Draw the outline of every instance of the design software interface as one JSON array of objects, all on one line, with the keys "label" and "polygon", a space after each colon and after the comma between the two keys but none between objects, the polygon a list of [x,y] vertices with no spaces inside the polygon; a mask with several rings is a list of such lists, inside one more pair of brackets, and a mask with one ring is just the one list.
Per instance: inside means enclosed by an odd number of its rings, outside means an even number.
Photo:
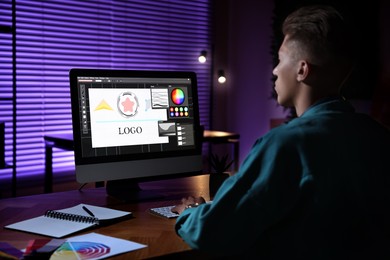
[{"label": "design software interface", "polygon": [[146,153],[165,151],[179,151],[193,148],[195,144],[194,129],[193,104],[190,78],[136,78],[114,77],[84,77],[78,76],[77,80],[80,110],[80,130],[82,138],[81,145],[82,157],[89,157]]}]

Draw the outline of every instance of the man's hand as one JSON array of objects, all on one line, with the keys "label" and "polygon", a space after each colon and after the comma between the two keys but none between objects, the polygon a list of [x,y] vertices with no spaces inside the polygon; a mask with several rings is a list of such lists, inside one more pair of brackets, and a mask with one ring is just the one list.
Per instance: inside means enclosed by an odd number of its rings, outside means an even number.
[{"label": "man's hand", "polygon": [[181,201],[181,204],[177,205],[170,210],[175,213],[180,214],[186,209],[188,208],[195,207],[206,202],[204,198],[202,197],[197,197],[189,196],[185,198],[184,197]]}]

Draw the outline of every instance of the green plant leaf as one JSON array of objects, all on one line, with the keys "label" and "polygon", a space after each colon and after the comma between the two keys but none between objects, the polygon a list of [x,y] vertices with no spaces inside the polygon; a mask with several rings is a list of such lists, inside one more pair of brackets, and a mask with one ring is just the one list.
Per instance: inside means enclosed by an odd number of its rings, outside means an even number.
[{"label": "green plant leaf", "polygon": [[233,160],[230,160],[229,162],[229,155],[227,154],[223,155],[225,156],[220,157],[216,154],[211,154],[210,159],[211,159],[210,162],[211,167],[215,170],[216,173],[223,173],[229,169],[233,162]]}]

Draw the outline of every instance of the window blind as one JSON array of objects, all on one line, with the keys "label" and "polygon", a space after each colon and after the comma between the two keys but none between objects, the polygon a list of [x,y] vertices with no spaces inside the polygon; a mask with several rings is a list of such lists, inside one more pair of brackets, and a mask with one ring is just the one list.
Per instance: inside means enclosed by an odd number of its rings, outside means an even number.
[{"label": "window blind", "polygon": [[[18,176],[42,173],[44,168],[44,135],[58,133],[71,132],[71,106],[68,73],[71,68],[92,68],[154,70],[188,70],[197,72],[201,121],[207,130],[209,125],[211,60],[204,64],[199,63],[197,59],[202,50],[209,50],[211,45],[211,6],[208,0],[181,1],[177,0],[164,1],[140,0],[117,1],[113,0],[77,1],[16,1],[16,129],[12,130],[12,81],[12,36],[8,33],[1,33],[1,59],[0,66],[1,102],[0,121],[6,121],[6,161],[12,165],[12,133],[16,133],[16,170]],[[53,163],[53,171],[66,171],[74,168],[73,152],[54,148]],[[1,2],[1,25],[10,26],[12,19],[12,0]]]}]

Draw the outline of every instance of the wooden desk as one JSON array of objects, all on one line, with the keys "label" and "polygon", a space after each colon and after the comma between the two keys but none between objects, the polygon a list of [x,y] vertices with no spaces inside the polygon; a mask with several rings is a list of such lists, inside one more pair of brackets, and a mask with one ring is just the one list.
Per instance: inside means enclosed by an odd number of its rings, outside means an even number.
[{"label": "wooden desk", "polygon": [[[52,163],[53,159],[53,147],[55,147],[67,150],[73,151],[74,149],[73,135],[70,133],[65,134],[46,135],[44,136],[45,146],[45,163],[44,186],[44,193],[52,193],[53,173],[53,167]],[[239,165],[239,140],[240,136],[238,133],[219,131],[204,130],[203,138],[203,142],[209,142],[213,144],[230,143],[234,145],[234,168],[237,172]]]},{"label": "wooden desk", "polygon": [[110,197],[107,197],[104,188],[92,188],[81,191],[75,190],[71,191],[21,197],[12,198],[0,200],[0,241],[7,242],[17,248],[21,249],[25,248],[28,241],[32,239],[45,238],[44,236],[6,229],[2,228],[6,225],[19,221],[44,214],[47,209],[58,209],[72,206],[81,203],[85,203],[133,212],[134,218],[111,225],[81,232],[73,234],[71,236],[94,232],[145,244],[146,248],[134,251],[121,255],[113,257],[112,259],[142,259],[160,256],[170,254],[179,255],[185,254],[185,259],[194,259],[194,254],[198,257],[200,252],[189,251],[190,249],[174,231],[174,227],[175,219],[167,219],[152,215],[148,212],[148,208],[160,206],[177,204],[181,198],[188,195],[203,196],[208,200],[209,199],[208,186],[208,175],[198,176],[161,181],[141,183],[142,188],[151,190],[163,193],[167,197],[157,201],[148,201],[136,203],[125,203]]}]

